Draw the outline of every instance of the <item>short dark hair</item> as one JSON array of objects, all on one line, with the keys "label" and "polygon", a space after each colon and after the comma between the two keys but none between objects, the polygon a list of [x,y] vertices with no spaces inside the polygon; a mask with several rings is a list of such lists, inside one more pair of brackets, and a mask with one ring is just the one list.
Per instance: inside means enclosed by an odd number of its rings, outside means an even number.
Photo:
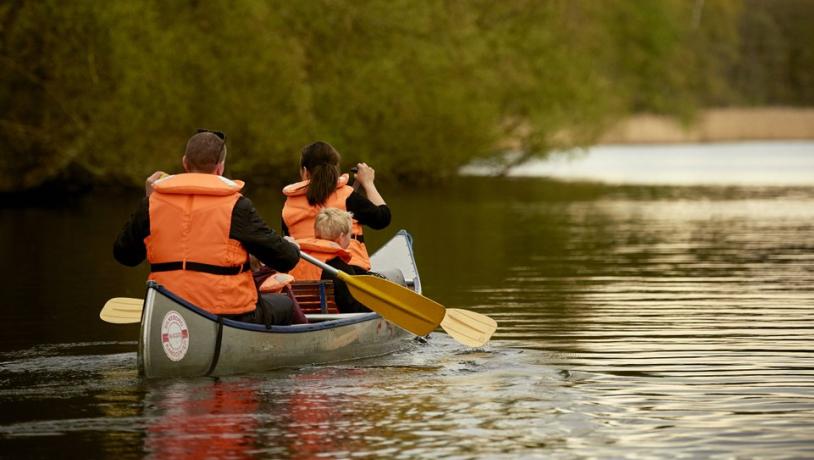
[{"label": "short dark hair", "polygon": [[225,159],[226,151],[225,136],[222,138],[214,132],[206,131],[195,133],[187,142],[185,150],[185,156],[189,169],[195,172],[204,172],[208,173],[214,171],[219,163]]}]

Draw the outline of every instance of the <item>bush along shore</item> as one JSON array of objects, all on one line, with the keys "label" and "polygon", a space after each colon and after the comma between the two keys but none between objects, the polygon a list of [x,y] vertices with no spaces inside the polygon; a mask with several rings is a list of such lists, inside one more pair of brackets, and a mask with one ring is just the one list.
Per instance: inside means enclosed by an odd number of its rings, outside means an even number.
[{"label": "bush along shore", "polygon": [[463,164],[494,157],[506,162],[500,154],[507,138],[524,153],[511,159],[518,162],[556,150],[593,144],[629,114],[648,113],[671,117],[690,127],[705,107],[814,106],[814,54],[807,44],[814,43],[814,3],[805,0],[631,1],[555,0],[537,3],[523,0],[485,1],[360,0],[355,2],[259,0],[84,2],[10,0],[0,6],[0,192],[28,190],[59,182],[78,192],[86,185],[140,186],[145,176],[157,169],[177,171],[185,140],[197,127],[226,131],[230,153],[228,174],[258,183],[279,184],[296,177],[298,152],[303,145],[318,139],[334,143],[348,163],[367,160],[388,180],[407,182],[439,180],[454,175]]}]

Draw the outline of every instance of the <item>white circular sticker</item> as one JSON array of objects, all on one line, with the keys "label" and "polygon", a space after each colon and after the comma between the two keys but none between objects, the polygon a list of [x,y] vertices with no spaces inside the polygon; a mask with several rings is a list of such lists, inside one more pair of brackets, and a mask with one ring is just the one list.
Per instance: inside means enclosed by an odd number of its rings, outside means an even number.
[{"label": "white circular sticker", "polygon": [[161,328],[161,339],[164,350],[169,359],[173,361],[179,361],[184,358],[189,347],[189,333],[186,322],[183,318],[177,311],[171,310],[164,317]]}]

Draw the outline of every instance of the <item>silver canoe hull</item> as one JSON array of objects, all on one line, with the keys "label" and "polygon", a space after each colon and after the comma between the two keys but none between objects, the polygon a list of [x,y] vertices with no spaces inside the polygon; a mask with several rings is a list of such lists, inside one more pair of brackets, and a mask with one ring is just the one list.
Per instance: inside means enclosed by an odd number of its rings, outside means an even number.
[{"label": "silver canoe hull", "polygon": [[[388,322],[375,313],[332,315],[337,318],[305,325],[275,326],[267,330],[265,326],[221,319],[185,301],[156,283],[148,283],[142,316],[138,353],[139,374],[149,378],[184,377],[211,375],[215,376],[263,371],[279,368],[328,363],[379,356],[410,347],[414,343],[412,334]],[[409,284],[420,290],[420,284],[412,253],[410,234],[401,231],[371,258],[375,269],[400,269]]]}]

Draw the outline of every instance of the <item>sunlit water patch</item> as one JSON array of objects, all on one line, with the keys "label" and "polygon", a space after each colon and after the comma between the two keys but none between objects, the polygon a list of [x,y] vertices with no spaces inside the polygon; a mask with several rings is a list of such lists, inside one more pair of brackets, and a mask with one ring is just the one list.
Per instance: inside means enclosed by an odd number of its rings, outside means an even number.
[{"label": "sunlit water patch", "polygon": [[[571,180],[592,180],[620,184],[718,185],[805,185],[814,186],[814,141],[794,142],[750,142],[738,143],[692,144],[605,145],[592,147],[582,151],[559,152],[544,160],[532,160],[511,168],[506,172],[508,176],[550,177]],[[462,169],[463,174],[488,175],[497,172],[492,166],[475,164]]]},{"label": "sunlit water patch", "polygon": [[[567,245],[556,247],[527,247],[499,289],[485,287],[477,292],[483,309],[493,311],[502,326],[497,334],[504,346],[560,352],[560,360],[553,355],[548,365],[591,376],[579,383],[579,397],[598,405],[591,415],[602,421],[599,429],[582,440],[603,456],[674,452],[697,458],[712,456],[795,458],[810,456],[814,442],[814,327],[814,204],[809,197],[788,199],[630,201],[622,199],[573,203],[561,206],[562,225],[568,229]],[[514,212],[532,221],[547,207],[526,203],[515,205]]]}]

